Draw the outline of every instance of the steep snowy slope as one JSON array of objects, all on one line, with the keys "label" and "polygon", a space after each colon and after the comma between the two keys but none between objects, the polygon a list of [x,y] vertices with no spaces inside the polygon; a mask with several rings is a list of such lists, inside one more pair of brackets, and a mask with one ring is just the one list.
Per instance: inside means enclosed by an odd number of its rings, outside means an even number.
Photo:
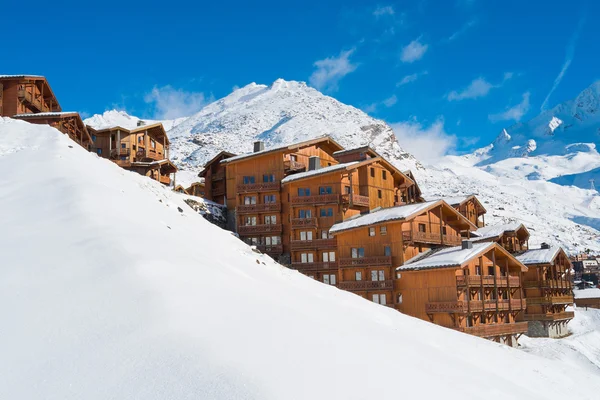
[{"label": "steep snowy slope", "polygon": [[408,167],[414,167],[417,162],[412,156],[401,149],[391,128],[382,121],[370,117],[361,111],[322,94],[304,83],[279,79],[269,86],[252,83],[209,105],[177,126],[169,132],[172,142],[172,153],[181,166],[198,167],[222,150],[227,149],[234,153],[243,153],[251,151],[254,140],[262,140],[269,147],[301,141],[326,134],[330,135],[344,146],[355,146],[369,144],[385,156],[402,162]]},{"label": "steep snowy slope", "polygon": [[142,119],[130,115],[123,111],[111,110],[110,111],[106,111],[102,114],[97,114],[84,120],[84,123],[96,129],[101,129],[116,126],[120,126],[127,129],[132,129],[137,127],[139,121],[141,121],[148,125],[154,123],[161,122],[163,125],[165,130],[167,131],[173,128],[180,123],[182,122],[187,118],[180,118],[173,120],[158,120]]},{"label": "steep snowy slope", "polygon": [[274,263],[269,257],[255,253],[229,233],[212,225],[187,207],[179,195],[149,179],[121,169],[83,149],[52,128],[0,118],[0,166],[12,172],[0,176],[0,209],[10,211],[0,213],[2,262],[0,266],[0,355],[0,398],[5,399],[333,399],[397,399],[399,393],[408,398],[480,399],[484,391],[487,399],[595,399],[600,391],[599,375],[416,320],[350,294],[319,283]]}]

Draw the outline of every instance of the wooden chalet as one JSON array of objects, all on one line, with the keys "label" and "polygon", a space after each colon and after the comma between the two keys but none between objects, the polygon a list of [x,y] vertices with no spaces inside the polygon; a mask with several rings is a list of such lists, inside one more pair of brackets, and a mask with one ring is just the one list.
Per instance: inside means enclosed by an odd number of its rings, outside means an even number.
[{"label": "wooden chalet", "polygon": [[0,75],[0,116],[9,117],[24,120],[30,123],[49,125],[68,135],[73,140],[88,150],[91,143],[91,137],[79,114],[75,112],[63,112],[58,101],[45,77],[32,75]]},{"label": "wooden chalet", "polygon": [[496,242],[508,251],[512,253],[528,250],[529,233],[527,229],[522,223],[516,222],[506,224],[500,225],[494,225],[480,228],[473,232],[471,232],[472,239],[473,242],[488,242],[492,241]]},{"label": "wooden chalet", "polygon": [[465,239],[461,246],[435,249],[411,259],[396,269],[395,292],[398,310],[406,314],[450,328],[512,346],[517,346],[518,338],[529,330],[526,322],[518,322],[528,306],[522,290],[523,275],[528,268],[495,242],[473,243]]},{"label": "wooden chalet", "polygon": [[180,185],[176,185],[173,189],[173,191],[184,194],[189,194],[186,189],[182,186]]},{"label": "wooden chalet", "polygon": [[460,232],[464,230],[475,230],[475,226],[453,208],[443,201],[439,200],[422,203],[417,203],[375,210],[370,213],[356,216],[333,226],[330,231],[337,241],[337,251],[339,255],[339,272],[340,280],[339,287],[357,294],[380,304],[394,307],[398,304],[394,284],[396,267],[418,255],[440,246],[455,246],[461,244]]},{"label": "wooden chalet", "polygon": [[227,188],[226,183],[226,169],[225,164],[222,164],[221,161],[228,158],[235,157],[235,154],[224,151],[223,150],[205,164],[203,169],[198,175],[198,177],[203,178],[205,183],[204,193],[203,197],[219,204],[225,205],[227,196],[226,191]]},{"label": "wooden chalet", "polygon": [[194,182],[187,188],[185,190],[186,193],[193,196],[201,197],[205,198],[205,182]]},{"label": "wooden chalet", "polygon": [[573,311],[566,311],[567,306],[573,306],[573,290],[571,280],[572,265],[568,257],[562,248],[545,245],[541,248],[528,250],[518,253],[516,257],[520,262],[527,266],[529,270],[524,275],[524,282],[525,296],[527,300],[527,309],[521,320],[529,322],[529,336],[536,337],[562,337],[568,335],[567,324],[574,316]]},{"label": "wooden chalet", "polygon": [[588,308],[593,308],[600,309],[600,288],[594,288],[580,289],[573,291],[574,295],[574,302],[577,307]]},{"label": "wooden chalet", "polygon": [[485,215],[487,211],[475,195],[470,195],[468,196],[446,197],[442,199],[455,208],[464,216],[479,228],[485,227]]},{"label": "wooden chalet", "polygon": [[161,123],[150,125],[143,125],[130,130],[119,126],[101,129],[97,129],[87,126],[92,138],[91,151],[97,153],[100,157],[107,158],[123,168],[152,178],[166,185],[170,185],[178,169],[169,159],[169,140]]}]

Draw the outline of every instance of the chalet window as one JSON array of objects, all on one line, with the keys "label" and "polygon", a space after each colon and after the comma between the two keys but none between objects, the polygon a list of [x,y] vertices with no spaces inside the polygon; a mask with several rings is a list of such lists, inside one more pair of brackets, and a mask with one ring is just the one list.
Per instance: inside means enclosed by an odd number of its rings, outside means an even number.
[{"label": "chalet window", "polygon": [[126,144],[125,143],[121,143],[121,148],[124,149],[126,148]]},{"label": "chalet window", "polygon": [[373,179],[375,176],[375,170],[374,168],[370,168],[370,175]]},{"label": "chalet window", "polygon": [[489,266],[488,269],[488,275],[492,276],[495,275],[495,270],[494,266]]},{"label": "chalet window", "polygon": [[345,186],[345,194],[349,194],[351,193],[351,189],[350,186]]},{"label": "chalet window", "polygon": [[101,148],[97,148],[96,151],[98,155],[102,155],[102,150]]},{"label": "chalet window", "polygon": [[95,142],[97,138],[96,135],[91,135],[92,141]]},{"label": "chalet window", "polygon": [[389,256],[393,255],[391,253],[391,247],[389,246],[384,246],[384,256]]},{"label": "chalet window", "polygon": [[142,143],[143,141],[143,136],[138,136],[138,143]]},{"label": "chalet window", "polygon": [[472,327],[473,325],[473,320],[472,316],[467,316],[466,322],[466,326],[468,327]]},{"label": "chalet window", "polygon": [[151,139],[151,146],[154,150],[156,148],[156,144],[155,140]]},{"label": "chalet window", "polygon": [[275,175],[273,174],[266,174],[268,175],[263,175],[263,182],[267,183],[268,182],[275,182]]},{"label": "chalet window", "polygon": [[442,234],[445,235],[447,234],[447,231],[446,226],[443,226],[442,229]]},{"label": "chalet window", "polygon": [[380,235],[387,235],[387,227],[385,226],[381,226],[380,229]]},{"label": "chalet window", "polygon": [[255,177],[253,176],[244,176],[243,179],[243,184],[254,184],[255,182]]},{"label": "chalet window", "polygon": [[384,294],[373,294],[372,297],[373,302],[383,305],[386,305],[386,295]]},{"label": "chalet window", "polygon": [[402,294],[400,294],[399,293],[398,298],[397,304],[402,304],[403,298]]},{"label": "chalet window", "polygon": [[314,275],[308,275],[309,278],[314,279],[315,279]]},{"label": "chalet window", "polygon": [[299,210],[299,218],[305,219],[308,218],[312,218],[312,210],[308,209],[306,210]]},{"label": "chalet window", "polygon": [[319,187],[319,194],[321,195],[328,194],[332,194],[332,187],[330,186],[327,186],[323,187]]},{"label": "chalet window", "polygon": [[320,211],[320,217],[329,217],[333,216],[333,209],[331,208],[321,208]]},{"label": "chalet window", "polygon": [[120,160],[125,161],[127,160],[127,156],[122,156],[121,155]]},{"label": "chalet window", "polygon": [[306,241],[307,240],[311,241],[312,239],[313,241],[313,232],[311,231],[304,231],[300,232],[300,240]]},{"label": "chalet window", "polygon": [[376,235],[375,229],[374,227],[370,227],[369,230],[369,236],[373,237],[374,236]]},{"label": "chalet window", "polygon": [[386,170],[382,170],[382,179],[385,180],[387,179],[387,172]]},{"label": "chalet window", "polygon": [[304,263],[311,263],[314,261],[314,257],[312,253],[302,253],[301,256],[301,262]]},{"label": "chalet window", "polygon": [[322,230],[321,233],[321,239],[327,239],[329,236],[329,234],[327,230]]},{"label": "chalet window", "polygon": [[290,160],[293,161],[297,161],[297,155],[290,155]]},{"label": "chalet window", "polygon": [[248,226],[252,226],[257,225],[257,220],[256,216],[251,216],[253,217],[245,217],[245,225]]},{"label": "chalet window", "polygon": [[475,275],[481,275],[481,270],[480,266],[475,266]]},{"label": "chalet window", "polygon": [[323,262],[335,262],[335,252],[331,251],[332,252],[323,252],[322,254],[322,258]]},{"label": "chalet window", "polygon": [[272,204],[276,203],[276,195],[264,195],[263,199],[265,204]]},{"label": "chalet window", "polygon": [[257,200],[256,196],[245,196],[244,199],[244,204],[247,205],[257,204]]},{"label": "chalet window", "polygon": [[372,270],[371,273],[371,281],[383,281],[385,280],[384,271],[382,270]]},{"label": "chalet window", "polygon": [[333,165],[329,162],[326,164],[329,166]]},{"label": "chalet window", "polygon": [[298,196],[309,196],[311,195],[310,188],[298,188]]},{"label": "chalet window", "polygon": [[352,258],[364,258],[364,248],[352,248],[351,250],[351,254]]},{"label": "chalet window", "polygon": [[115,136],[113,133],[111,136],[111,141],[114,142],[115,140]]},{"label": "chalet window", "polygon": [[358,281],[362,281],[362,273],[361,271],[357,271],[356,273],[355,271],[355,280]]},{"label": "chalet window", "polygon": [[266,237],[265,240],[265,244],[268,246],[273,246],[277,245],[281,243],[281,240],[279,236],[273,236],[269,237]]},{"label": "chalet window", "polygon": [[336,283],[336,275],[334,274],[327,274],[323,275],[323,282],[326,284],[335,285]]},{"label": "chalet window", "polygon": [[378,198],[381,199],[382,197],[382,191],[380,190],[378,190]]},{"label": "chalet window", "polygon": [[418,227],[419,232],[426,232],[426,224],[420,223],[419,222]]},{"label": "chalet window", "polygon": [[264,217],[264,220],[265,224],[276,224],[277,219],[276,215],[268,215]]}]

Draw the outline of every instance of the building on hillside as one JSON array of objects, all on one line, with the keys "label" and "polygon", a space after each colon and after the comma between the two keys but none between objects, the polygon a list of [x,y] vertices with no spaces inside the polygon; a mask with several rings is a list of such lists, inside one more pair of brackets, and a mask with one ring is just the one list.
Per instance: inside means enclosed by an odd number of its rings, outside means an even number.
[{"label": "building on hillside", "polygon": [[88,126],[93,142],[90,151],[94,152],[101,157],[109,159],[125,169],[133,171],[158,181],[168,186],[174,181],[177,168],[169,159],[169,140],[161,123],[139,126],[134,129],[128,129],[118,126],[96,130]]},{"label": "building on hillside", "polygon": [[[262,142],[257,142],[253,153],[223,159],[220,163],[226,166],[226,194],[229,219],[235,221],[235,230],[244,241],[257,247],[287,265],[311,264],[314,268],[328,266],[321,271],[330,284],[338,282],[337,271],[334,267],[335,255],[331,238],[325,238],[327,228],[349,216],[378,207],[387,207],[415,200],[407,193],[415,182],[371,150],[342,152],[343,148],[330,137],[325,137],[265,150]],[[303,272],[314,276],[315,269],[311,272],[306,265],[300,268]],[[340,156],[345,162],[349,157],[352,161],[340,163]],[[325,275],[331,267],[333,272]],[[297,243],[301,239],[308,243]]]},{"label": "building on hillside", "polygon": [[577,307],[588,308],[593,308],[600,309],[600,288],[589,288],[585,289],[578,289],[573,291],[574,295],[574,301]]},{"label": "building on hillside", "polygon": [[573,306],[573,292],[571,276],[572,265],[568,257],[562,248],[558,247],[545,246],[539,249],[532,249],[517,253],[516,258],[529,269],[524,275],[523,284],[527,301],[526,313],[522,315],[522,320],[529,322],[529,337],[549,337],[556,338],[568,335],[567,324],[574,316],[574,312],[566,310],[567,306]]},{"label": "building on hillside", "polygon": [[180,185],[176,185],[173,189],[173,191],[184,194],[189,194],[186,189],[182,186]]},{"label": "building on hillside", "polygon": [[201,197],[205,198],[205,182],[193,182],[189,187],[185,189],[186,193],[193,196]]},{"label": "building on hillside", "polygon": [[461,244],[461,231],[477,229],[474,225],[444,201],[440,200],[379,209],[367,214],[357,215],[335,225],[329,230],[337,242],[337,251],[339,255],[339,287],[381,304],[396,307],[398,298],[395,294],[396,290],[394,284],[396,267],[418,255],[440,246],[455,246]]},{"label": "building on hillside", "polygon": [[523,295],[522,274],[527,271],[526,267],[503,248],[494,242],[473,243],[465,239],[460,246],[434,249],[417,256],[396,268],[395,288],[398,308],[403,313],[453,329],[513,346],[517,346],[519,337],[528,331],[527,322],[517,322],[526,309],[527,303]]},{"label": "building on hillside", "polygon": [[15,118],[36,124],[47,124],[68,135],[72,139],[83,147],[89,149],[91,142],[91,137],[79,114],[75,112],[63,112],[58,101],[45,77],[32,75],[0,75],[0,116]]},{"label": "building on hillside", "polygon": [[409,177],[414,183],[414,185],[407,189],[410,193],[409,192],[409,197],[411,197],[415,199],[414,201],[409,201],[406,203],[419,202],[424,202],[425,200],[422,195],[422,192],[412,171],[408,170],[404,171],[403,171],[405,175]]},{"label": "building on hillside", "polygon": [[225,205],[227,196],[226,191],[226,169],[225,164],[221,163],[222,160],[236,156],[235,154],[224,151],[222,151],[206,163],[198,175],[198,177],[203,178],[205,185],[203,198],[210,200],[219,204]]},{"label": "building on hillside", "polygon": [[528,250],[529,233],[526,227],[522,223],[516,222],[506,224],[482,227],[471,233],[473,242],[488,242],[492,241],[496,242],[508,251],[512,253]]},{"label": "building on hillside", "polygon": [[455,208],[465,217],[479,228],[485,227],[485,215],[487,211],[475,195],[469,195],[467,196],[445,197],[441,198]]}]

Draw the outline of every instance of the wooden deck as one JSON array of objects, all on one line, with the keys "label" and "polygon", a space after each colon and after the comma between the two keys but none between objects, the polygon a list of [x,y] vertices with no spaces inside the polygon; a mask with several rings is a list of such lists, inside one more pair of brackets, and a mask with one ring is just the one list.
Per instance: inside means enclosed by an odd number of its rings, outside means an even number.
[{"label": "wooden deck", "polygon": [[340,282],[338,287],[343,290],[358,291],[381,290],[393,290],[393,280],[375,281],[344,281]]},{"label": "wooden deck", "polygon": [[291,240],[291,250],[316,249],[337,249],[337,239],[333,238],[334,239],[327,239],[305,240]]},{"label": "wooden deck", "polygon": [[282,224],[263,224],[261,225],[256,225],[242,226],[238,227],[238,234],[243,235],[247,235],[267,233],[282,233]]},{"label": "wooden deck", "polygon": [[574,318],[574,312],[570,311],[565,311],[563,312],[552,313],[540,314],[526,314],[523,316],[525,321],[556,321],[569,320]]},{"label": "wooden deck", "polygon": [[295,269],[301,272],[312,272],[322,270],[328,270],[338,271],[338,262],[316,262],[308,263],[294,262],[291,265],[291,269]]},{"label": "wooden deck", "polygon": [[281,208],[281,203],[270,203],[268,204],[258,204],[242,205],[238,206],[236,210],[238,214],[250,214],[268,212],[280,212]]},{"label": "wooden deck", "polygon": [[340,201],[340,194],[326,194],[324,195],[300,196],[296,196],[291,198],[292,205],[298,205],[319,204],[327,204],[334,203],[338,204]]},{"label": "wooden deck", "polygon": [[529,304],[534,305],[557,305],[572,304],[574,301],[574,297],[571,295],[562,295],[558,296],[538,297],[527,297]]},{"label": "wooden deck", "polygon": [[477,336],[487,338],[492,337],[512,335],[518,335],[526,333],[528,330],[528,322],[515,322],[517,323],[497,324],[489,324],[479,325],[471,327],[461,328],[458,329],[459,331],[471,334]]},{"label": "wooden deck", "polygon": [[457,286],[462,287],[468,286],[471,287],[479,287],[477,286],[492,287],[496,286],[501,287],[505,287],[509,286],[515,288],[520,287],[520,282],[519,277],[507,276],[493,276],[489,275],[485,276],[475,275],[469,276],[456,276]]},{"label": "wooden deck", "polygon": [[467,301],[440,302],[434,302],[426,303],[425,307],[427,313],[431,314],[436,313],[452,313],[465,314],[470,312],[497,311],[510,311],[525,310],[527,303],[526,299],[514,299],[508,300],[500,299],[498,300],[487,300],[483,301],[479,300],[470,301],[467,305]]},{"label": "wooden deck", "polygon": [[267,192],[280,191],[281,186],[281,182],[262,182],[264,183],[245,184],[241,184],[237,185],[237,193],[250,193]]},{"label": "wooden deck", "polygon": [[344,258],[340,259],[340,267],[368,266],[392,266],[392,256],[370,256],[372,257],[352,258]]}]

